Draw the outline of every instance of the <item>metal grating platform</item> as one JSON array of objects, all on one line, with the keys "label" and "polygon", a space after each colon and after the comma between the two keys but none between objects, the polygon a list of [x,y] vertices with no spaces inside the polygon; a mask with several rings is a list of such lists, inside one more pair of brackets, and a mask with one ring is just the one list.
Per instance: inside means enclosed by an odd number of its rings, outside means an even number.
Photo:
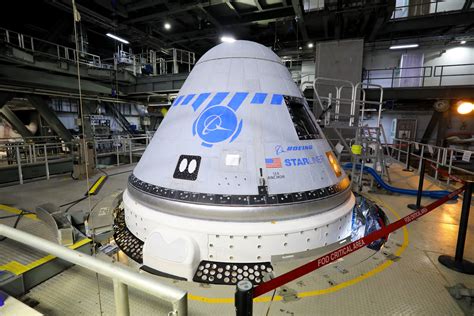
[{"label": "metal grating platform", "polygon": [[[0,243],[0,269],[14,261],[22,265],[27,265],[44,257],[44,253],[43,253],[19,243],[7,239]],[[54,235],[48,230],[47,226],[37,219],[35,215],[23,215],[18,224],[17,228],[43,238],[54,241]],[[4,205],[0,205],[0,217],[13,215],[19,213],[17,209]],[[13,226],[16,220],[16,217],[6,219],[2,220],[2,223],[10,226]]]}]

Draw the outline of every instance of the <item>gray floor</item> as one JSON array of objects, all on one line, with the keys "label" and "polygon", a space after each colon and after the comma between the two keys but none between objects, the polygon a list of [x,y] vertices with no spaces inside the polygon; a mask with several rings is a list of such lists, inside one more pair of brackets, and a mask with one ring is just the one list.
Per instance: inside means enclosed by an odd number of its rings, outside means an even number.
[{"label": "gray floor", "polygon": [[[254,315],[307,315],[325,314],[336,315],[367,315],[371,314],[410,315],[463,315],[462,311],[455,300],[450,296],[446,288],[460,282],[474,289],[474,276],[467,276],[449,270],[438,264],[437,257],[441,254],[454,254],[460,211],[460,201],[453,203],[447,204],[391,235],[385,247],[377,253],[367,249],[363,249],[331,265],[321,269],[288,285],[285,293],[278,291],[272,302],[270,293],[257,300],[254,306]],[[82,268],[74,267],[36,287],[27,296],[40,302],[36,309],[47,315],[100,315],[101,308],[104,315],[114,315],[113,291],[111,281],[101,277],[98,282],[96,275]],[[75,181],[65,176],[53,178],[49,181],[41,181],[0,189],[0,203],[14,206],[18,208],[33,209],[36,205],[47,202],[64,203],[82,196],[87,188],[85,181]],[[199,284],[175,281],[151,276],[189,291],[189,309],[191,315],[233,315],[233,288],[224,286],[204,286]],[[413,197],[368,193],[368,197],[382,205],[391,221],[410,213],[405,205],[414,201]],[[132,315],[166,315],[169,308],[147,295],[130,289]],[[91,206],[111,193],[124,188],[129,172],[110,177],[98,196],[92,198]],[[402,167],[394,164],[390,168],[393,184],[406,188],[417,188],[417,178],[414,174],[401,171]],[[471,216],[465,255],[467,259],[474,260],[474,250],[471,245],[474,237],[474,216]],[[274,266],[277,274],[288,270],[304,262],[300,260]],[[125,166],[107,171],[113,173],[132,169]],[[426,188],[433,189],[439,188],[428,181]],[[85,201],[76,208],[89,207]],[[19,228],[28,230],[28,225]]]}]

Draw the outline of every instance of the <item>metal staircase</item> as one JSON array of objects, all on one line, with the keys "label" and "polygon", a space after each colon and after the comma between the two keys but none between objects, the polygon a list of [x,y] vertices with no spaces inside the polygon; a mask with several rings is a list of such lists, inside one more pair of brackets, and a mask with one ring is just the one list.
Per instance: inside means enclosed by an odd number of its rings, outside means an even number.
[{"label": "metal staircase", "polygon": [[[363,171],[366,166],[373,168],[381,177],[385,177],[388,182],[390,182],[390,177],[383,145],[381,141],[382,138],[384,143],[388,143],[382,125],[377,127],[362,126],[358,127],[355,142],[360,148],[360,152],[354,153],[353,151],[353,159],[352,180],[354,185],[360,190],[362,189]],[[370,186],[372,189],[374,182],[373,177],[371,179]],[[355,164],[361,165],[358,169]]]},{"label": "metal staircase", "polygon": [[[362,190],[364,166],[372,167],[382,177],[390,183],[390,177],[387,166],[387,156],[384,151],[383,143],[387,144],[387,139],[383,127],[380,123],[383,100],[383,88],[378,85],[362,83],[354,84],[350,81],[318,77],[313,81],[313,87],[315,94],[315,106],[320,106],[320,112],[318,118],[320,126],[331,131],[336,135],[338,144],[331,143],[341,162],[343,153],[349,154],[352,165],[351,179],[354,189]],[[369,88],[379,89],[380,93],[378,101],[366,101],[366,90]],[[376,123],[371,126],[364,125],[364,120],[370,115],[376,114]],[[320,92],[322,86],[327,95],[322,96]],[[369,185],[373,187],[374,181],[372,177]]]},{"label": "metal staircase", "polygon": [[108,102],[104,102],[104,103],[118,123],[122,128],[122,129],[130,135],[134,135],[139,133],[134,129],[132,128],[130,124],[126,118],[116,107],[113,103]]}]

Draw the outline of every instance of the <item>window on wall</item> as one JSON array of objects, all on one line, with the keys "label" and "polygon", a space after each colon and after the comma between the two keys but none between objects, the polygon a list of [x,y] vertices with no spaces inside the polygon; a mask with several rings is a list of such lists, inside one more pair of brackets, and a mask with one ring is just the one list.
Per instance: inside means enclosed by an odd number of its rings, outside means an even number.
[{"label": "window on wall", "polygon": [[394,11],[392,17],[392,19],[396,19],[408,17],[408,0],[396,0],[395,10]]},{"label": "window on wall", "polygon": [[300,140],[316,139],[319,138],[319,134],[315,124],[312,119],[309,113],[307,108],[301,100],[290,99],[285,101],[286,102],[289,113],[293,123],[297,134]]},{"label": "window on wall", "polygon": [[129,104],[119,104],[119,110],[121,114],[126,115],[130,115],[131,113],[131,105]]}]

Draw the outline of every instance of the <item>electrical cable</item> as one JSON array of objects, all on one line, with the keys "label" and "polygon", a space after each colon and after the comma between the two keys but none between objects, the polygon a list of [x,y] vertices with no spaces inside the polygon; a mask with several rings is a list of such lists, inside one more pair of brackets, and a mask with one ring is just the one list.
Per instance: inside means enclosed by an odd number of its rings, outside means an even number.
[{"label": "electrical cable", "polygon": [[265,316],[268,316],[269,314],[270,309],[272,304],[273,303],[276,292],[276,288],[273,292],[270,302],[270,304],[269,305],[266,313]]},{"label": "electrical cable", "polygon": [[109,176],[109,174],[104,170],[100,168],[96,168],[106,176]]},{"label": "electrical cable", "polygon": [[[3,219],[11,218],[21,216],[20,214],[15,214],[3,216],[0,217],[0,220]],[[23,215],[34,214],[35,214],[35,213],[27,211],[26,212],[25,210]]]},{"label": "electrical cable", "polygon": [[[60,209],[61,207],[70,206],[64,211],[66,212],[71,208],[76,205],[80,202],[88,198],[89,196],[87,195],[80,198],[63,204],[59,205]],[[96,168],[103,173],[108,177],[110,177],[126,173],[132,172],[133,170],[134,169],[119,172],[110,174],[103,170],[104,169]]]},{"label": "electrical cable", "polygon": [[80,198],[79,199],[68,202],[59,206],[60,208],[66,206],[73,204],[75,205],[76,204],[81,201],[86,199],[89,196],[85,196]]},{"label": "electrical cable", "polygon": [[131,172],[134,170],[132,169],[128,170],[114,173],[110,174],[103,170],[104,169],[96,168],[100,171],[105,175],[109,177],[110,177],[126,173]]}]

